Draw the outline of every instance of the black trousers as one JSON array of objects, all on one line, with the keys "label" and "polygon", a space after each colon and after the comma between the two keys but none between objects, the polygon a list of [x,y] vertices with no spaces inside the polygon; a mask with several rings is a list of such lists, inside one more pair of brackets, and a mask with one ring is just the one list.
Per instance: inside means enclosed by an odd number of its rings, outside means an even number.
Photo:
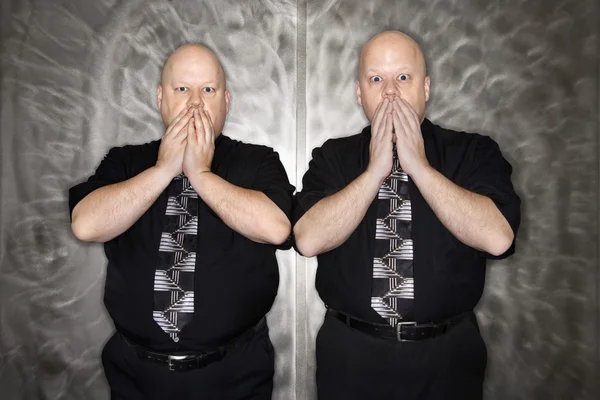
[{"label": "black trousers", "polygon": [[104,369],[111,391],[111,400],[159,399],[164,400],[174,399],[179,400],[193,399],[198,400],[247,400],[270,400],[273,386],[274,362],[274,351],[268,335],[268,329],[265,323],[265,328],[256,334],[253,339],[222,359],[203,368],[185,372],[168,371],[167,366],[140,360],[131,348],[118,333],[114,334],[105,345],[102,355]]},{"label": "black trousers", "polygon": [[399,342],[373,337],[349,327],[334,317],[327,314],[318,335],[316,347],[317,357],[317,387],[319,400],[380,400],[403,400],[424,399],[441,400],[452,399],[469,400],[482,399],[482,387],[487,359],[487,350],[479,331],[475,315],[471,314],[445,334],[432,339],[412,342]]}]

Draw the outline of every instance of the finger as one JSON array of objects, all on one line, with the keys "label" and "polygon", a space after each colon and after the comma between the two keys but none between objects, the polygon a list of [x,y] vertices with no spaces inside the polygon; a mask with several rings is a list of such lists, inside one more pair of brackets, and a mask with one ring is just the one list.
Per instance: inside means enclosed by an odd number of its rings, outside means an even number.
[{"label": "finger", "polygon": [[[389,114],[387,114],[384,123],[385,124],[384,128],[384,134],[387,139],[388,139],[389,143],[393,143],[392,139],[393,135],[393,116]],[[393,154],[393,144],[390,146],[391,148]]]},{"label": "finger", "polygon": [[377,106],[374,112],[374,120],[376,116],[377,117],[383,105],[384,101],[381,101]]},{"label": "finger", "polygon": [[420,122],[418,117],[412,106],[405,100],[402,98],[399,104],[403,114],[404,114],[406,122],[410,128],[412,132],[416,132],[420,131]]},{"label": "finger", "polygon": [[199,110],[202,121],[202,124],[204,128],[204,139],[207,143],[212,141],[213,139],[213,134],[211,125],[207,114],[204,109]]},{"label": "finger", "polygon": [[187,126],[187,136],[184,138],[187,140],[193,145],[197,142],[195,124],[196,118],[191,118]]},{"label": "finger", "polygon": [[185,116],[189,110],[185,107],[175,116],[175,117],[171,122],[167,128],[167,133],[171,132],[173,128],[181,119],[185,117]]},{"label": "finger", "polygon": [[[382,125],[380,128],[384,133],[391,133],[393,129],[393,121],[392,117],[393,109],[393,103],[392,101],[388,101],[388,105],[387,106],[384,110],[384,120],[382,121]],[[388,116],[389,116],[392,123],[391,127],[389,132],[388,132],[386,122],[386,120]]]},{"label": "finger", "polygon": [[202,116],[202,109],[198,109],[197,111],[196,109],[196,125],[197,139],[198,141],[202,141],[204,143],[206,142],[207,128],[204,123]]},{"label": "finger", "polygon": [[173,131],[173,127],[183,118],[186,116],[188,110],[187,108],[183,108],[171,122],[167,128],[165,134],[166,135],[172,132]]},{"label": "finger", "polygon": [[402,136],[405,136],[406,132],[405,133],[405,128],[401,120],[400,116],[401,112],[399,104],[395,101],[393,106],[394,110],[392,114],[394,127],[395,129],[395,135],[397,140],[401,140]]},{"label": "finger", "polygon": [[393,120],[392,115],[388,114],[386,115],[385,126],[385,131],[384,129],[385,134],[390,135],[392,134],[393,124]]},{"label": "finger", "polygon": [[378,134],[380,125],[383,120],[383,116],[382,115],[384,112],[385,107],[384,104],[386,99],[383,100],[383,101],[379,103],[374,114],[372,124],[372,137],[375,138]]},{"label": "finger", "polygon": [[380,123],[379,123],[377,128],[375,137],[379,139],[380,139],[385,136],[386,132],[386,122],[387,118],[390,114],[392,111],[392,105],[390,101],[388,100],[384,108],[383,106],[381,112],[380,110],[381,118]]},{"label": "finger", "polygon": [[389,104],[389,101],[386,97],[383,102],[379,105],[373,120],[373,127],[375,132],[372,132],[372,135],[376,136],[379,134],[380,126],[385,117],[385,113],[388,108]]},{"label": "finger", "polygon": [[379,114],[381,111],[384,101],[381,101],[377,106],[374,112],[373,116],[373,120],[372,124],[374,128],[376,123],[376,122],[378,119]]},{"label": "finger", "polygon": [[185,132],[186,125],[189,121],[193,115],[191,109],[190,109],[186,111],[186,112],[182,117],[177,120],[177,122],[173,123],[167,131],[170,133],[175,133],[174,137],[175,136],[179,135],[183,130]]},{"label": "finger", "polygon": [[204,140],[205,132],[204,123],[203,125],[201,114],[201,110],[197,108],[194,112],[195,117],[196,137],[198,141],[199,142]]},{"label": "finger", "polygon": [[406,99],[402,98],[401,99],[400,99],[402,102],[406,107],[406,108],[417,120],[419,119],[415,109],[413,107]]},{"label": "finger", "polygon": [[210,131],[212,135],[210,140],[214,142],[214,140],[217,134],[215,131],[211,116],[210,115],[207,111],[206,113],[207,117],[210,127]]},{"label": "finger", "polygon": [[187,137],[188,133],[188,127],[192,120],[192,117],[189,118],[185,117],[178,123],[182,124],[182,127],[176,131],[174,128],[172,135],[173,140],[177,139],[182,140]]},{"label": "finger", "polygon": [[397,117],[398,122],[398,126],[395,126],[397,132],[399,127],[403,134],[407,134],[409,129],[410,129],[410,125],[403,110],[404,105],[401,101],[397,101],[394,105],[394,113]]}]

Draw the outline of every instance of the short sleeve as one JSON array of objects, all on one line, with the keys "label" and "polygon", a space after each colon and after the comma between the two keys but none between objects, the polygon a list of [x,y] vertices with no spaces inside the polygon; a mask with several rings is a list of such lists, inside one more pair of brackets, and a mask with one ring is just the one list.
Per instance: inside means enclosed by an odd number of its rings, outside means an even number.
[{"label": "short sleeve", "polygon": [[127,165],[129,158],[127,152],[129,147],[116,147],[111,149],[101,162],[94,174],[86,181],[74,186],[69,189],[69,201],[70,215],[72,216],[73,210],[78,203],[89,194],[98,188],[123,181],[128,179],[127,172],[128,170]]},{"label": "short sleeve", "polygon": [[252,189],[262,192],[278,206],[289,218],[292,210],[292,196],[295,189],[289,182],[285,169],[280,160],[277,152],[272,151],[264,157],[260,165],[253,183]]},{"label": "short sleeve", "polygon": [[[278,153],[271,150],[262,160],[253,183],[252,189],[262,192],[284,212],[288,219],[291,218],[293,193],[295,189],[293,185],[290,184],[284,167],[280,160]],[[277,248],[288,249],[291,247],[291,239],[289,239]]]},{"label": "short sleeve", "polygon": [[494,256],[485,252],[486,258],[497,259],[505,258],[515,253],[515,244],[517,233],[520,223],[520,206],[521,200],[515,191],[511,181],[512,167],[510,163],[503,157],[498,145],[495,141],[488,137],[482,136],[478,141],[475,151],[474,162],[466,179],[465,188],[473,192],[490,198],[495,204],[507,221],[512,229],[514,234],[513,242],[508,250],[503,254],[499,256]]},{"label": "short sleeve", "polygon": [[334,140],[330,139],[324,143],[322,147],[315,148],[312,153],[312,159],[304,176],[302,182],[303,186],[302,191],[297,193],[294,198],[294,207],[292,219],[292,225],[295,225],[309,209],[322,199],[335,193],[345,187],[345,182],[338,150]]}]

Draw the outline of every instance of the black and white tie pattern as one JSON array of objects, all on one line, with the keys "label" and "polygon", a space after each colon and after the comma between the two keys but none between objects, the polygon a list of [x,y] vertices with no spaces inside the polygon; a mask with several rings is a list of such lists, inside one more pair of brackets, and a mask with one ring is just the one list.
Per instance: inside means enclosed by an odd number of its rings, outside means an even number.
[{"label": "black and white tie pattern", "polygon": [[182,174],[174,179],[167,188],[168,200],[165,216],[165,221],[159,247],[159,257],[155,273],[154,288],[154,308],[153,315],[154,319],[163,330],[168,333],[173,341],[178,342],[181,329],[192,319],[194,310],[194,274],[196,258],[196,245],[198,221],[198,197],[186,176]]},{"label": "black and white tie pattern", "polygon": [[391,325],[395,326],[399,320],[413,320],[414,281],[413,272],[413,251],[411,205],[408,189],[408,177],[401,167],[395,151],[392,171],[381,187],[378,194],[378,211],[377,218],[371,305],[373,309]]}]

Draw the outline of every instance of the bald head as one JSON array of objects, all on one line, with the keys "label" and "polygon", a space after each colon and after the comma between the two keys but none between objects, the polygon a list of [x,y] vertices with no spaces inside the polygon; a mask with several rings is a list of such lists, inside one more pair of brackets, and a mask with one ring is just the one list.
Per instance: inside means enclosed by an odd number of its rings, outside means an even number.
[{"label": "bald head", "polygon": [[163,65],[161,76],[161,85],[172,75],[174,71],[179,65],[193,63],[201,64],[207,69],[216,73],[219,79],[222,79],[222,82],[225,86],[225,73],[221,63],[213,52],[206,47],[200,44],[184,44],[171,53]]},{"label": "bald head", "polygon": [[167,58],[162,69],[161,80],[157,93],[157,102],[165,127],[169,126],[184,109],[201,108],[207,112],[213,124],[216,135],[220,134],[224,124],[226,115],[229,109],[230,93],[226,88],[225,73],[223,67],[214,53],[204,46],[197,44],[185,44],[177,49]]},{"label": "bald head", "polygon": [[424,55],[419,45],[410,36],[398,31],[386,31],[376,35],[365,44],[360,55],[358,77],[356,84],[358,105],[361,105],[368,120],[372,121],[375,111],[380,103],[387,97],[391,102],[396,98],[401,98],[407,101],[422,120],[424,118],[425,104],[429,98],[429,90],[430,80],[427,75]]},{"label": "bald head", "polygon": [[372,38],[364,45],[360,55],[359,66],[359,75],[364,68],[365,64],[382,52],[398,52],[406,56],[415,61],[423,74],[426,75],[426,65],[424,55],[420,47],[415,40],[403,32],[397,31],[385,31],[376,35]]}]

